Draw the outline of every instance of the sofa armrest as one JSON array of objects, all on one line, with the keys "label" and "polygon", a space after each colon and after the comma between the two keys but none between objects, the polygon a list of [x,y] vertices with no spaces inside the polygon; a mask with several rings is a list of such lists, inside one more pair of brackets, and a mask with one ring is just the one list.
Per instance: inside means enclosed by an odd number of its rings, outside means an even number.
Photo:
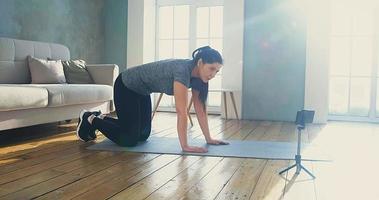
[{"label": "sofa armrest", "polygon": [[113,64],[87,64],[86,67],[93,80],[95,83],[96,84],[103,84],[113,86],[116,79],[119,74],[119,69],[117,65]]}]

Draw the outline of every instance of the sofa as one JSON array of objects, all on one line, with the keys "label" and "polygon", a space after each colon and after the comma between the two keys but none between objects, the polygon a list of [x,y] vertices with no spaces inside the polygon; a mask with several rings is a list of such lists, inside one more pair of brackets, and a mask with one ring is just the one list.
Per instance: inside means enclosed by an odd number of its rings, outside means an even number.
[{"label": "sofa", "polygon": [[27,57],[31,56],[42,59],[66,60],[70,60],[70,54],[69,49],[65,46],[60,44],[4,38],[0,38],[0,130],[4,130],[40,124],[69,120],[77,118],[82,109],[97,111],[99,110],[103,113],[109,113],[114,111],[113,98],[113,84],[119,73],[118,65],[112,64],[89,64],[85,66],[92,79],[95,84],[31,84],[31,77],[28,65]]}]

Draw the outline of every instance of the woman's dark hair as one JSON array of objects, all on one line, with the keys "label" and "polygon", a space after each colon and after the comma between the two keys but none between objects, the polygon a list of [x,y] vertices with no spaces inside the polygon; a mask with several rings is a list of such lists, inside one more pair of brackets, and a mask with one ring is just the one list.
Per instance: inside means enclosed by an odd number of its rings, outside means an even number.
[{"label": "woman's dark hair", "polygon": [[[193,50],[192,57],[193,64],[195,67],[200,59],[201,59],[204,64],[211,64],[216,63],[223,64],[223,60],[221,55],[218,51],[214,49],[209,46],[205,46],[199,48],[194,51]],[[205,108],[205,106],[208,94],[208,83],[204,83],[201,79],[197,78],[191,78],[191,85],[192,89],[199,91],[199,97]]]}]

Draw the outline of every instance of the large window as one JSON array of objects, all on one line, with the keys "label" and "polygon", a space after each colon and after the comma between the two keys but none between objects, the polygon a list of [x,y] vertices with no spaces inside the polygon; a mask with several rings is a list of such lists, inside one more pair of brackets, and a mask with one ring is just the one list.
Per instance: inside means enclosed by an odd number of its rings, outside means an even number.
[{"label": "large window", "polygon": [[377,86],[379,74],[378,69],[378,51],[377,28],[375,24],[379,21],[374,14],[375,8],[374,1],[351,1],[333,0],[331,5],[331,23],[330,46],[330,73],[329,78],[330,82],[329,95],[329,114],[331,119],[355,119],[371,121],[376,119],[379,115],[377,91],[379,87]]},{"label": "large window", "polygon": [[[218,0],[210,0],[198,1],[190,0],[178,1],[162,0],[157,2],[157,8],[156,51],[156,59],[158,60],[172,58],[191,58],[191,55],[194,50],[199,47],[208,45],[217,50],[222,54],[223,46],[223,2]],[[210,92],[208,99],[208,107],[210,112],[218,112],[219,114],[221,103],[221,94],[218,92]],[[173,110],[175,106],[174,98],[170,96],[164,95],[160,103],[160,110]],[[216,76],[216,77],[209,82],[210,86],[210,90],[215,89],[220,89],[221,87],[222,69]]]}]

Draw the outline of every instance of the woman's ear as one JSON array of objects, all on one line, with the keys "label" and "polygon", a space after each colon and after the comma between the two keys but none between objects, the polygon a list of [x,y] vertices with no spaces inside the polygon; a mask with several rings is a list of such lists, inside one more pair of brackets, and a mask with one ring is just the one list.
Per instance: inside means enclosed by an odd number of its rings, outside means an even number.
[{"label": "woman's ear", "polygon": [[197,63],[197,66],[202,66],[203,64],[202,59],[200,58]]}]

